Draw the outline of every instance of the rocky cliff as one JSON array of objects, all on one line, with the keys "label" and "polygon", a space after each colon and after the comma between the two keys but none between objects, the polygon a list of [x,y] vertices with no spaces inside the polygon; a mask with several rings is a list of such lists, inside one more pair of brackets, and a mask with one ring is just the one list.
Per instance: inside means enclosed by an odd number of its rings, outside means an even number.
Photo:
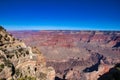
[{"label": "rocky cliff", "polygon": [[51,67],[46,67],[46,60],[44,56],[42,54],[37,48],[33,47],[29,47],[24,44],[23,41],[19,40],[15,38],[10,34],[6,32],[6,30],[2,27],[0,25],[0,80],[54,80],[55,74],[55,70]]}]

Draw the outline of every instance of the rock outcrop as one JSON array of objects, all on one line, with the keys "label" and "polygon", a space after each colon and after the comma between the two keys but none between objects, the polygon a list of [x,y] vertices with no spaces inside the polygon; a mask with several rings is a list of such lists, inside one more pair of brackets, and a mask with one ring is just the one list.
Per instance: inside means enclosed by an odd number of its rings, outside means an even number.
[{"label": "rock outcrop", "polygon": [[13,36],[6,32],[6,30],[0,26],[0,80],[54,80],[55,76],[55,70],[51,67],[46,67],[46,60],[44,56],[42,54],[37,48],[33,47],[32,48],[27,46],[23,43],[23,41],[17,39],[13,37]]}]

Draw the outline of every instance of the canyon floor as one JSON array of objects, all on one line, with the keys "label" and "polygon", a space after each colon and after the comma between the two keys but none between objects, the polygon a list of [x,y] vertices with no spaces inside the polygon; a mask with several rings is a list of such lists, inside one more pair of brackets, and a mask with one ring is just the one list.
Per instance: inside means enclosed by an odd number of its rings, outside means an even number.
[{"label": "canyon floor", "polygon": [[120,31],[88,31],[70,30],[40,30],[42,31],[36,30],[32,30],[28,31],[9,31],[10,34],[21,40],[27,44],[27,46],[30,46],[38,48],[46,58],[47,62],[47,66],[51,66],[55,69],[56,73],[56,80],[96,80],[102,75],[109,71],[109,69],[113,67],[115,64],[120,63]]}]

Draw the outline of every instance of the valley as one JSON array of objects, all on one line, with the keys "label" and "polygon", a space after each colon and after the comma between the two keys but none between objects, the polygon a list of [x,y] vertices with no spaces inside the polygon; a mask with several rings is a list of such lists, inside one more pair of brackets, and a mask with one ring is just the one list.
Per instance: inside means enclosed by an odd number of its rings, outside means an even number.
[{"label": "valley", "polygon": [[[120,31],[88,31],[70,30],[52,30],[46,31],[48,30],[36,31],[38,30],[34,31],[30,30],[32,31],[9,31],[9,33],[10,33],[27,44],[27,46],[31,46],[36,47],[41,51],[46,58],[47,62],[47,66],[51,66],[55,69],[56,73],[56,78],[59,80],[65,79],[70,80],[95,80],[97,76],[98,75],[101,75],[111,68],[114,65],[120,62]],[[100,56],[103,56],[99,63],[100,63],[97,68],[98,68],[98,70],[95,70],[86,73],[82,72],[87,68],[98,63]],[[102,68],[107,68],[105,71],[104,69],[99,71],[99,69],[102,65]],[[93,78],[89,77],[95,75],[96,74],[96,76],[92,77]],[[87,75],[91,73],[94,75],[88,75],[90,76]],[[95,72],[95,71],[99,73],[97,74]],[[87,77],[90,78],[88,79],[87,78]]]}]

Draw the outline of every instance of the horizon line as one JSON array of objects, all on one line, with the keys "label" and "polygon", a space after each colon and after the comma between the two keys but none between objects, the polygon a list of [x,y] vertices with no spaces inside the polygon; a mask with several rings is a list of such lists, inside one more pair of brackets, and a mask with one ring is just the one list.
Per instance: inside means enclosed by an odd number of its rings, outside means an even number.
[{"label": "horizon line", "polygon": [[27,30],[6,30],[9,31],[116,31],[120,32],[120,30],[86,30],[76,29],[78,30],[71,29],[73,30],[69,29],[70,30],[66,29],[61,29],[63,30],[59,29],[53,29],[49,30],[45,29],[39,30],[41,29],[37,30],[28,29],[30,30],[25,29]]},{"label": "horizon line", "polygon": [[[3,25],[4,28],[8,31],[23,31],[27,30],[25,31],[30,30],[75,30],[88,31],[120,31],[120,29],[116,28],[112,29],[114,28],[110,28],[106,27],[106,30],[104,27],[102,30],[102,27],[96,27],[98,28],[91,27],[87,26],[89,27],[83,26],[80,27],[76,26],[72,27],[74,26],[11,26]],[[13,28],[10,28],[11,27]]]}]

